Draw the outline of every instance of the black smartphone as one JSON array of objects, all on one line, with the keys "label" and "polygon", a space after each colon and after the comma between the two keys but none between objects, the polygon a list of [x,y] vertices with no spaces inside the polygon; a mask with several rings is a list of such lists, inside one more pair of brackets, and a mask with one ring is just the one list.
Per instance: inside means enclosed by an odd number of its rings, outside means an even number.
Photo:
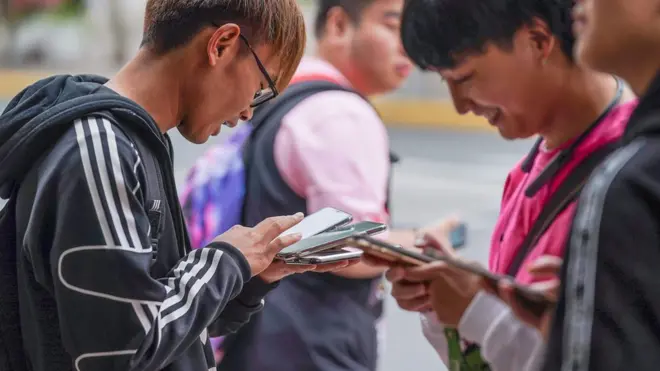
[{"label": "black smartphone", "polygon": [[301,240],[282,250],[276,256],[277,258],[285,261],[304,257],[308,255],[315,254],[325,250],[347,246],[346,242],[348,238],[358,235],[373,235],[386,230],[387,225],[380,223],[364,221],[352,225],[336,228],[331,231],[318,234]]},{"label": "black smartphone", "polygon": [[348,240],[348,246],[354,247],[363,250],[367,254],[371,255],[389,262],[417,266],[433,262],[438,260],[432,257],[410,249],[407,249],[399,245],[395,245],[367,236],[362,235],[358,236],[355,236]]},{"label": "black smartphone", "polygon": [[378,258],[395,263],[418,266],[437,261],[442,261],[455,267],[465,270],[482,277],[495,289],[501,280],[506,280],[510,281],[522,305],[528,310],[534,314],[540,316],[550,306],[555,304],[542,294],[525,286],[515,283],[512,277],[496,274],[478,265],[474,265],[452,257],[440,254],[437,250],[433,249],[425,253],[422,253],[396,245],[393,245],[377,239],[362,235],[353,237],[349,242],[349,246],[351,246],[362,249],[366,254],[370,254]]}]

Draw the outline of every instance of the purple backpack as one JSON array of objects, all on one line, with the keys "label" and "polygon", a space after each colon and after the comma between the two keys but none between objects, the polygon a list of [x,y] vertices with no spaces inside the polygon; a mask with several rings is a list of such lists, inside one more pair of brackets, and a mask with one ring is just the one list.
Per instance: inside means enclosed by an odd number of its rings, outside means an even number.
[{"label": "purple backpack", "polygon": [[240,224],[245,193],[245,166],[242,154],[242,147],[252,131],[252,125],[244,124],[237,128],[225,142],[208,150],[203,156],[198,159],[188,174],[184,188],[180,198],[193,249],[208,245],[212,239],[228,230],[235,225]]}]

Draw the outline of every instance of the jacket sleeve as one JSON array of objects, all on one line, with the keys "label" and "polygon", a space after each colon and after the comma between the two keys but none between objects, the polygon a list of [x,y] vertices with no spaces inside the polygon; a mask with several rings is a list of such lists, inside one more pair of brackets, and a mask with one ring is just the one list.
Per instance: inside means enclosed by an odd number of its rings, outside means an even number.
[{"label": "jacket sleeve", "polygon": [[[537,331],[518,320],[508,306],[497,298],[484,292],[479,292],[463,315],[459,324],[458,330],[462,338],[469,342],[477,344],[481,347],[481,355],[493,371],[519,371],[536,370],[536,366],[541,359],[544,346],[543,340]],[[422,314],[422,328],[425,336],[445,364],[449,365],[448,344],[444,332],[444,325],[438,321],[434,313],[430,312]]]},{"label": "jacket sleeve", "polygon": [[535,370],[542,357],[542,353],[545,345],[540,333],[535,329],[521,322],[507,305],[498,298],[481,290],[475,297],[462,317],[458,328],[462,337],[469,342],[478,343],[481,347],[481,353],[485,361],[489,363],[491,370],[496,371],[518,370],[522,371]]},{"label": "jacket sleeve", "polygon": [[28,230],[26,247],[37,281],[52,291],[56,303],[63,344],[78,371],[133,370],[161,370],[196,341],[207,342],[207,329],[231,300],[237,296],[251,275],[248,263],[237,249],[227,244],[213,243],[205,248],[195,250],[175,263],[167,275],[153,278],[150,272],[153,251],[148,237],[150,225],[145,209],[143,190],[145,175],[140,159],[131,142],[108,121],[100,118],[88,118],[75,121],[75,131],[58,144],[43,163],[30,224],[34,226],[47,226],[47,230]]},{"label": "jacket sleeve", "polygon": [[246,283],[241,292],[238,296],[228,303],[224,310],[209,328],[209,332],[210,336],[215,337],[224,336],[237,331],[250,320],[251,316],[263,309],[265,302],[264,296],[273,289],[277,287],[278,283],[268,284],[263,281],[258,277],[255,277]]},{"label": "jacket sleeve", "polygon": [[660,147],[655,139],[653,143],[634,142],[611,156],[590,180],[581,194],[570,239],[568,258],[564,264],[562,291],[558,305],[558,313],[550,335],[545,370],[561,367],[579,371],[595,370],[600,371],[629,370],[644,371],[657,370],[660,363],[660,338],[658,334],[660,315],[660,182]]}]

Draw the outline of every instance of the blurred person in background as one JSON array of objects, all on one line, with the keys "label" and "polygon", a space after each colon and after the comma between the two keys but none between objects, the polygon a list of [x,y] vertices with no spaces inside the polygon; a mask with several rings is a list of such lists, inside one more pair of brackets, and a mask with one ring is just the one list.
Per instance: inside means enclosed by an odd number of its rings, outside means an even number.
[{"label": "blurred person in background", "polygon": [[[539,279],[528,270],[531,262],[544,255],[563,257],[575,209],[575,196],[593,168],[614,149],[636,104],[634,96],[617,77],[576,64],[573,58],[574,37],[571,28],[571,11],[574,0],[409,0],[404,11],[402,35],[404,47],[415,63],[422,68],[440,74],[447,84],[457,111],[463,114],[470,112],[483,117],[507,140],[540,136],[530,153],[510,171],[505,183],[500,214],[492,236],[488,268],[494,272],[514,276],[519,283],[530,284]],[[544,344],[539,332],[519,320],[506,303],[483,289],[478,276],[439,263],[416,269],[393,268],[387,275],[394,285],[392,293],[402,308],[422,312],[423,332],[446,364],[454,369],[488,365],[494,370],[521,370],[534,367],[538,347]],[[430,237],[428,242],[453,254],[442,241]]]},{"label": "blurred person in background", "polygon": [[567,370],[576,371],[657,370],[660,363],[660,339],[658,335],[660,316],[660,214],[660,85],[660,0],[578,0],[574,13],[575,21],[574,28],[579,37],[576,47],[576,57],[579,63],[599,71],[617,75],[627,81],[640,100],[623,134],[621,148],[607,159],[590,180],[580,198],[561,277],[562,285],[554,321],[551,327],[544,371]]},{"label": "blurred person in background", "polygon": [[270,218],[252,228],[236,226],[193,252],[178,202],[172,162],[173,150],[167,132],[177,129],[186,140],[200,145],[219,133],[223,125],[231,127],[251,117],[253,108],[266,97],[274,97],[287,86],[303,55],[306,37],[302,12],[294,0],[148,0],[142,46],[135,56],[111,79],[87,75],[58,75],[39,81],[14,97],[0,117],[0,197],[10,200],[0,214],[0,313],[0,369],[47,371],[213,370],[215,363],[209,337],[232,333],[263,307],[263,297],[283,276],[315,268],[290,266],[272,262],[277,252],[301,238],[295,235],[277,237],[302,219],[302,214]]},{"label": "blurred person in background", "polygon": [[[317,56],[304,59],[292,81],[291,90],[300,83],[325,81],[345,89],[319,92],[305,98],[286,113],[281,121],[259,122],[259,133],[251,140],[249,148],[257,148],[250,157],[255,169],[249,172],[243,218],[249,226],[269,216],[291,211],[312,213],[326,207],[334,207],[353,215],[355,221],[390,222],[389,187],[391,164],[388,133],[377,113],[365,97],[386,93],[400,86],[414,68],[401,47],[399,32],[403,0],[320,0],[314,29],[318,40]],[[290,370],[359,371],[376,370],[383,304],[382,269],[359,264],[347,269],[328,274],[310,273],[285,280],[268,296],[266,310],[235,335],[225,339],[225,354],[219,366],[221,370],[263,371]],[[416,236],[414,230],[394,230],[383,237],[395,243],[411,246]],[[200,168],[214,166],[202,159],[197,164]],[[441,225],[435,225],[426,229],[432,232]]]}]

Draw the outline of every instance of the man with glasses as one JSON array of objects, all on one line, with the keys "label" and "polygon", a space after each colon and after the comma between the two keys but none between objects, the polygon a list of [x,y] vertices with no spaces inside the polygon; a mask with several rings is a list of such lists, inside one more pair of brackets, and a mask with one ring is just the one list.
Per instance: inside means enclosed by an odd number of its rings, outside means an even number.
[{"label": "man with glasses", "polygon": [[135,57],[111,80],[95,76],[54,76],[31,85],[12,100],[0,119],[0,196],[10,201],[0,216],[0,255],[3,277],[0,283],[0,369],[45,371],[166,370],[213,370],[215,361],[208,338],[235,331],[263,306],[263,295],[282,277],[305,269],[272,264],[276,252],[298,240],[300,236],[276,237],[301,220],[302,214],[270,218],[252,228],[234,227],[205,247],[192,252],[177,197],[172,165],[172,146],[166,133],[175,127],[190,142],[201,143],[218,134],[223,124],[231,127],[251,117],[253,107],[273,97],[288,84],[303,54],[305,35],[303,16],[295,0],[148,0],[142,46]]}]

